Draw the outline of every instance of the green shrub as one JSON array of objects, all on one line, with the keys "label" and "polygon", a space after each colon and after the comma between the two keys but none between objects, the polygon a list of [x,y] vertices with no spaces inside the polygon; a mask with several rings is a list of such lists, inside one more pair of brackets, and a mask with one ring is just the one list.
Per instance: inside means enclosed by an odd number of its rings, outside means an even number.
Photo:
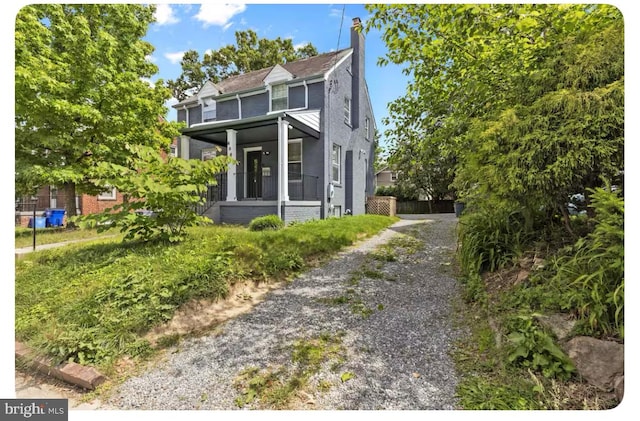
[{"label": "green shrub", "polygon": [[566,248],[556,260],[557,273],[551,280],[552,284],[563,286],[565,291],[566,307],[575,310],[583,320],[586,333],[607,335],[617,334],[620,338],[624,338],[624,200],[621,196],[621,192],[601,188],[592,190],[592,206],[595,210],[595,229],[584,238],[579,238],[572,247]]},{"label": "green shrub", "polygon": [[256,217],[250,222],[249,226],[249,230],[254,231],[274,230],[278,230],[284,227],[284,222],[276,215],[266,215],[264,216]]},{"label": "green shrub", "polygon": [[471,209],[460,218],[458,236],[460,246],[460,262],[464,273],[480,273],[487,270],[492,271],[503,267],[521,255],[524,246],[529,240],[531,233],[524,227],[528,225],[523,212],[506,205],[497,204],[487,204]]}]

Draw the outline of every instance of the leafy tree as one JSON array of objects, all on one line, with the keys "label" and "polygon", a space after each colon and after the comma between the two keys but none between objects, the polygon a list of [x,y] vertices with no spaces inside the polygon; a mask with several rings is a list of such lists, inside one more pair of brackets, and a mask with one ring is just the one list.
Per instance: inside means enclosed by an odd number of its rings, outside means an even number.
[{"label": "leafy tree", "polygon": [[279,37],[274,40],[259,38],[253,30],[235,32],[236,45],[228,45],[209,53],[205,53],[201,61],[196,50],[188,50],[181,61],[182,73],[176,80],[167,81],[175,98],[179,100],[185,99],[194,91],[202,87],[208,79],[215,83],[227,77],[244,73],[317,55],[317,49],[310,43],[296,49],[291,39],[283,39]]},{"label": "leafy tree", "polygon": [[410,144],[414,151],[425,151],[428,155],[415,158],[428,161],[430,156],[456,161],[454,186],[467,202],[477,204],[500,200],[523,212],[530,230],[537,217],[550,222],[556,213],[561,213],[569,230],[566,203],[570,194],[601,186],[603,178],[620,183],[623,170],[624,65],[623,19],[618,9],[607,5],[385,5],[367,6],[373,13],[368,28],[384,29],[383,37],[389,49],[387,56],[378,60],[381,64],[392,62],[405,65],[405,73],[412,76],[406,95],[390,104],[389,108],[395,124],[388,136]]},{"label": "leafy tree", "polygon": [[131,165],[124,166],[112,163],[102,162],[97,164],[96,173],[101,179],[127,193],[128,200],[111,208],[100,214],[91,214],[79,218],[82,224],[97,225],[99,231],[117,228],[126,233],[125,239],[139,238],[144,240],[161,239],[173,242],[183,239],[186,234],[186,227],[211,221],[207,218],[198,214],[196,209],[197,205],[203,203],[208,185],[216,185],[215,175],[224,170],[230,161],[227,156],[219,156],[214,159],[205,161],[189,160],[170,156],[165,160],[151,147],[140,145],[130,145]]},{"label": "leafy tree", "polygon": [[[15,30],[15,128],[16,192],[33,193],[38,187],[49,184],[65,187],[67,197],[73,198],[78,193],[98,194],[108,186],[95,176],[94,169],[100,163],[127,164],[131,155],[130,145],[147,145],[157,150],[168,147],[169,139],[177,134],[176,128],[159,117],[167,113],[163,103],[171,96],[161,81],[152,86],[141,78],[148,78],[157,72],[157,67],[144,58],[153,52],[152,45],[142,40],[153,17],[154,7],[141,5],[73,4],[40,4],[23,7],[17,15]],[[67,212],[75,216],[75,200],[67,200]]]}]

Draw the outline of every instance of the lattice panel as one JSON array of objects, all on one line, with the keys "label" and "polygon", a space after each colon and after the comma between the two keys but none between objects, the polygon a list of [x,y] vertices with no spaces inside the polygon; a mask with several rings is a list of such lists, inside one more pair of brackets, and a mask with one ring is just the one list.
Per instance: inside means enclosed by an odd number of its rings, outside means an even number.
[{"label": "lattice panel", "polygon": [[396,216],[396,198],[389,196],[376,196],[374,197],[369,197],[367,204],[367,213],[371,214],[375,214],[391,216]]}]

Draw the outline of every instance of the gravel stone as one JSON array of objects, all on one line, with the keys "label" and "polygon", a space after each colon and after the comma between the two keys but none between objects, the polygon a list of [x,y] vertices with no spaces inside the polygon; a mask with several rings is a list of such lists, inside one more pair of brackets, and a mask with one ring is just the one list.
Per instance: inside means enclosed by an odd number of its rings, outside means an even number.
[{"label": "gravel stone", "polygon": [[[215,334],[183,341],[173,353],[167,353],[166,359],[148,371],[121,384],[108,403],[121,409],[177,410],[182,409],[223,410],[239,409],[235,402],[238,393],[233,382],[243,370],[252,367],[264,368],[291,367],[291,347],[296,341],[326,333],[343,333],[342,343],[347,355],[337,371],[327,364],[309,379],[309,385],[331,382],[329,389],[311,388],[306,409],[395,410],[457,409],[455,390],[458,380],[449,352],[454,341],[465,333],[454,327],[453,304],[461,295],[450,269],[455,253],[455,227],[457,220],[453,214],[420,215],[407,216],[380,234],[340,253],[332,260],[303,274],[282,288],[271,292],[251,311],[223,324]],[[422,247],[394,247],[395,261],[383,261],[372,258],[369,253],[399,234],[419,240]],[[332,304],[325,299],[351,295],[373,312],[367,317],[352,311],[350,303]],[[370,279],[363,275],[362,268],[382,272],[383,278]],[[352,378],[342,383],[341,375],[346,372],[354,373]],[[402,240],[393,242],[402,245]]]}]

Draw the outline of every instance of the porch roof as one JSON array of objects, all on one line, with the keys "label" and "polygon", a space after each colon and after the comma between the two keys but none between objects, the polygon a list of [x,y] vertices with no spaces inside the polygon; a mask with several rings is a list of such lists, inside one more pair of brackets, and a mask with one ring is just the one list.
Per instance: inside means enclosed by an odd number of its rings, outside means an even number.
[{"label": "porch roof", "polygon": [[277,137],[276,126],[279,118],[286,120],[292,127],[290,138],[306,136],[320,138],[320,110],[303,110],[301,111],[285,111],[241,119],[225,120],[195,124],[188,128],[182,129],[182,134],[198,140],[221,145],[226,145],[226,129],[233,129],[238,131],[238,141],[249,140],[258,137]]}]

